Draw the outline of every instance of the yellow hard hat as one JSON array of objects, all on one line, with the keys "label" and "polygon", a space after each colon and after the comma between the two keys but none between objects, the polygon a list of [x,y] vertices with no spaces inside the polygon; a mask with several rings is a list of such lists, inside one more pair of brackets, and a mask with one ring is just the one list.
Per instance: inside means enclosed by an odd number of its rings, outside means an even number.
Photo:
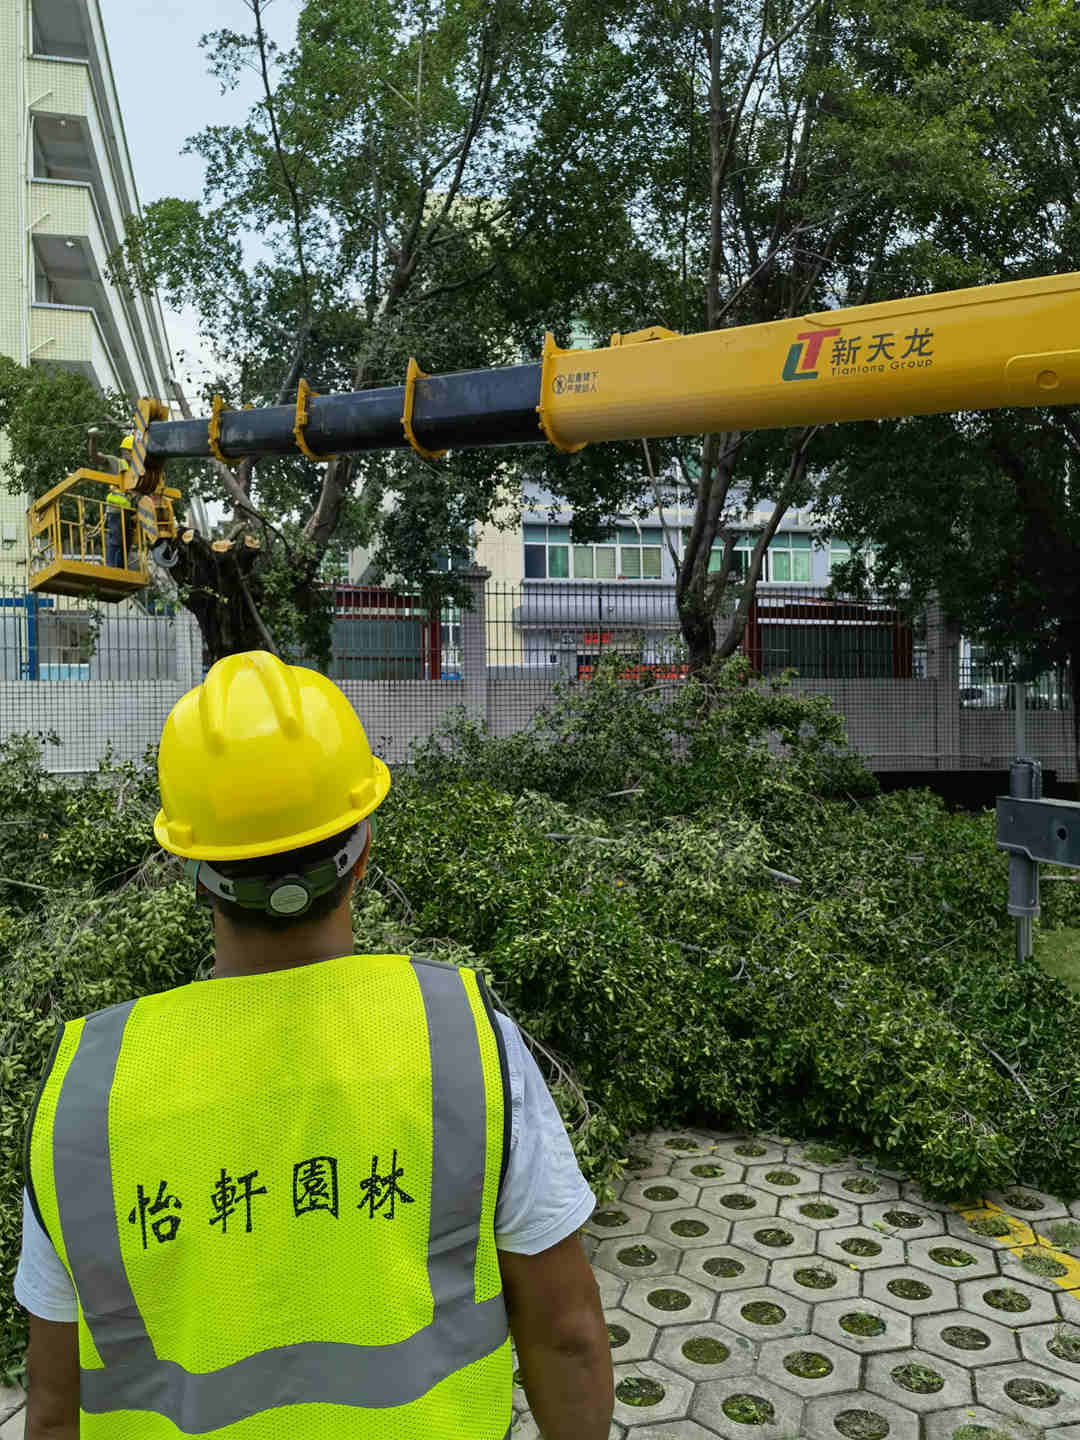
[{"label": "yellow hard hat", "polygon": [[288,665],[263,650],[227,656],[212,667],[203,684],[188,692],[172,709],[162,733],[158,762],[162,807],[155,820],[154,833],[161,847],[184,858],[226,861],[262,857],[314,844],[352,827],[374,811],[390,791],[388,766],[372,755],[363,727],[348,699],[332,681],[309,669]]},{"label": "yellow hard hat", "polygon": [[120,445],[120,450],[133,451],[133,438],[131,434],[123,436]]}]

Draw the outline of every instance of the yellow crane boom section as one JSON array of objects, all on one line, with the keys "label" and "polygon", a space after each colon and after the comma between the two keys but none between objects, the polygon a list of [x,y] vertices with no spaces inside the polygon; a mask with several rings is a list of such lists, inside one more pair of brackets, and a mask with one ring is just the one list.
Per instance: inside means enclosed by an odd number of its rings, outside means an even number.
[{"label": "yellow crane boom section", "polygon": [[564,449],[599,441],[793,426],[1011,406],[1037,406],[1080,402],[1080,274],[1073,273],[849,308],[770,323],[683,336],[651,330],[636,336],[613,336],[610,349],[564,352],[550,343],[545,358],[541,404],[550,438]]}]

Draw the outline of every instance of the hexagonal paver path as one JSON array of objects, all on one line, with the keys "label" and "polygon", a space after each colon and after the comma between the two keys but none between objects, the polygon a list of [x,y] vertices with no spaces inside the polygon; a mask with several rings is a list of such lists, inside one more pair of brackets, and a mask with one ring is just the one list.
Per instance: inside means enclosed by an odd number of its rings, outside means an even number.
[{"label": "hexagonal paver path", "polygon": [[[613,1202],[598,1207],[583,1232],[604,1305],[617,1386],[611,1440],[1061,1440],[1080,1440],[1080,1246],[1056,1247],[1053,1230],[1066,1218],[1080,1220],[1080,1200],[1067,1205],[1026,1185],[954,1205],[924,1196],[918,1185],[826,1143],[703,1131],[695,1127],[636,1137],[629,1145],[626,1178]],[[0,1440],[21,1438],[23,1394],[0,1387]],[[522,1388],[514,1386],[512,1440],[538,1440]]]},{"label": "hexagonal paver path", "polygon": [[[618,1195],[585,1226],[586,1244],[605,1304],[617,1386],[612,1440],[997,1440],[1080,1440],[1080,1247],[1056,1248],[1051,1229],[1080,1210],[1025,1185],[953,1205],[924,1196],[917,1185],[836,1146],[690,1128],[636,1137],[627,1150],[633,1161]],[[516,1388],[514,1440],[538,1436],[522,1391]]]}]

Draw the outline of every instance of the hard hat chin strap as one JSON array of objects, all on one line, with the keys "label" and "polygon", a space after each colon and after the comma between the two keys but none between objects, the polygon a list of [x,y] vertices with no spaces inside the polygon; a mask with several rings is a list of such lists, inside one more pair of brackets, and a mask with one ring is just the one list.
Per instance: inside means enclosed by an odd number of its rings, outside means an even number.
[{"label": "hard hat chin strap", "polygon": [[186,862],[186,874],[193,883],[201,903],[210,904],[210,898],[200,893],[200,887],[212,895],[247,909],[260,910],[270,915],[294,917],[306,913],[315,899],[331,891],[356,863],[367,845],[369,825],[373,841],[375,837],[375,819],[371,817],[361,822],[346,844],[333,855],[301,872],[233,877],[225,876],[206,860],[190,859]]}]

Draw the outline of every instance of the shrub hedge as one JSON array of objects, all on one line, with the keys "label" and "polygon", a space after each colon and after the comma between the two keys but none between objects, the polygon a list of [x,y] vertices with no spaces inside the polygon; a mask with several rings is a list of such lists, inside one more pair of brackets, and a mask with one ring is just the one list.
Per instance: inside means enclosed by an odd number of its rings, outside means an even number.
[{"label": "shrub hedge", "polygon": [[[955,1197],[1024,1180],[1072,1197],[1080,1187],[1080,1000],[1030,962],[1017,963],[1005,903],[1005,859],[994,847],[992,814],[951,814],[927,791],[884,795],[845,746],[841,722],[824,701],[796,698],[783,684],[755,685],[741,661],[672,694],[623,682],[606,667],[585,687],[570,686],[530,731],[496,740],[462,714],[415,754],[413,774],[398,777],[381,814],[378,846],[353,913],[358,950],[428,953],[480,967],[538,1048],[586,1173],[602,1198],[621,1173],[631,1135],[656,1124],[733,1124],[831,1139],[869,1151],[918,1179],[928,1193]],[[151,836],[157,789],[152,766],[111,765],[76,785],[48,775],[35,740],[0,744],[0,1297],[1,1369],[19,1374],[26,1318],[10,1296],[21,1225],[21,1142],[27,1111],[58,1022],[128,997],[198,978],[212,961],[209,918]],[[1046,886],[1043,924],[1080,924],[1074,886]]]}]

